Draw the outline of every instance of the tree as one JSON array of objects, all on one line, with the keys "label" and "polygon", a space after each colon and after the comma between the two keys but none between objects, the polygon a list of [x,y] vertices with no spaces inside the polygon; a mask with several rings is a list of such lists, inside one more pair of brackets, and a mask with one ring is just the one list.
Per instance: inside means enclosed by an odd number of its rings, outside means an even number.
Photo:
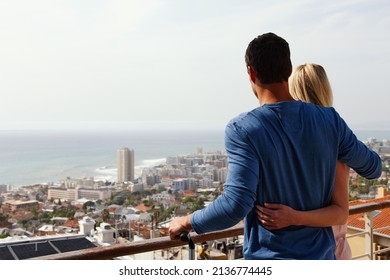
[{"label": "tree", "polygon": [[8,234],[10,233],[5,233],[7,234],[0,234],[0,239],[3,239],[11,235]]},{"label": "tree", "polygon": [[192,203],[194,200],[195,199],[189,196],[187,196],[182,199],[182,203],[185,204]]},{"label": "tree", "polygon": [[88,201],[84,203],[83,206],[83,210],[86,212],[96,205],[95,204],[93,201]]},{"label": "tree", "polygon": [[104,222],[107,222],[109,220],[110,216],[108,209],[103,209],[101,213],[101,217]]},{"label": "tree", "polygon": [[22,219],[20,222],[25,230],[26,229],[27,229],[26,225],[28,224],[28,220],[26,219]]},{"label": "tree", "polygon": [[153,200],[150,198],[142,201],[145,206],[152,206],[153,204]]},{"label": "tree", "polygon": [[40,222],[45,223],[49,223],[51,219],[53,216],[54,215],[48,212],[42,212],[38,214],[38,218]]},{"label": "tree", "polygon": [[192,203],[192,207],[190,209],[191,212],[193,212],[197,210],[203,209],[204,207],[204,198],[200,197],[198,198]]},{"label": "tree", "polygon": [[175,206],[171,206],[166,209],[165,209],[162,205],[160,209],[161,210],[160,215],[160,221],[164,221],[170,219],[175,211],[178,207],[176,204]]}]

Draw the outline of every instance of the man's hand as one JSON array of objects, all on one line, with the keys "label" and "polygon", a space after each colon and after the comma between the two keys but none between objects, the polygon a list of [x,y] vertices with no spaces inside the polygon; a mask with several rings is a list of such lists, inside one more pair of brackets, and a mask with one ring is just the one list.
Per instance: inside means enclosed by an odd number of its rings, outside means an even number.
[{"label": "man's hand", "polygon": [[171,240],[178,240],[181,232],[188,232],[192,230],[192,227],[190,223],[191,215],[186,215],[188,216],[179,217],[172,220],[169,227],[169,235]]}]

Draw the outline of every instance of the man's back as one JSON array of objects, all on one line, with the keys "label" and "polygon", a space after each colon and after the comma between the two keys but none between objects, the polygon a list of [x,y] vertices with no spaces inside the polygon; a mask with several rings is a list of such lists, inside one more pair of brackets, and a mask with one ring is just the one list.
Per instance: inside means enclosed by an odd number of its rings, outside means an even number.
[{"label": "man's back", "polygon": [[[378,159],[369,160],[373,155],[353,134],[338,115],[332,108],[325,108],[297,101],[267,104],[239,116],[229,123],[226,130],[226,146],[229,156],[229,174],[225,186],[227,193],[242,205],[247,205],[249,200],[262,205],[266,203],[279,203],[287,205],[297,210],[311,210],[321,208],[330,204],[333,188],[336,161],[341,154],[340,160],[346,160],[361,172],[369,172],[378,174]],[[244,254],[246,259],[273,259],[277,258],[308,259],[332,259],[334,252],[334,239],[331,228],[307,227],[292,226],[281,230],[269,231],[260,225],[252,208],[248,210],[245,220],[245,247]],[[237,193],[237,189],[245,190]],[[370,167],[370,161],[375,164]]]}]

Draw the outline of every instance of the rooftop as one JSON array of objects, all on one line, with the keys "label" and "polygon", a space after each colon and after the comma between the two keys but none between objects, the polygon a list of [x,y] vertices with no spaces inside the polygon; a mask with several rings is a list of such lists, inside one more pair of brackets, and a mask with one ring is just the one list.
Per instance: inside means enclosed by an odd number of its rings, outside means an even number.
[{"label": "rooftop", "polygon": [[[378,229],[390,226],[390,208],[385,208],[378,210],[378,214],[373,219],[373,230]],[[364,220],[364,213],[355,214],[349,215],[348,220],[348,226],[356,228],[365,229]],[[388,201],[390,200],[390,195],[382,197],[368,200],[361,200],[353,201],[348,204],[351,206],[358,206],[370,203],[378,203]],[[386,228],[388,229],[377,230],[377,232],[390,236],[390,228]]]}]

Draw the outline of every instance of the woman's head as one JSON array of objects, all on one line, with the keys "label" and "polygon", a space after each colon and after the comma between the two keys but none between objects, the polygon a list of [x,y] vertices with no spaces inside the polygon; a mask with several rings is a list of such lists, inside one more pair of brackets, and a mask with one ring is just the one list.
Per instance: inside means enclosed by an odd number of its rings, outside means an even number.
[{"label": "woman's head", "polygon": [[294,99],[301,100],[308,103],[312,103],[323,106],[332,106],[333,102],[333,96],[331,87],[326,73],[324,69],[321,65],[315,64],[308,64],[308,63],[299,66],[296,68],[289,79],[289,86],[290,92]]}]

